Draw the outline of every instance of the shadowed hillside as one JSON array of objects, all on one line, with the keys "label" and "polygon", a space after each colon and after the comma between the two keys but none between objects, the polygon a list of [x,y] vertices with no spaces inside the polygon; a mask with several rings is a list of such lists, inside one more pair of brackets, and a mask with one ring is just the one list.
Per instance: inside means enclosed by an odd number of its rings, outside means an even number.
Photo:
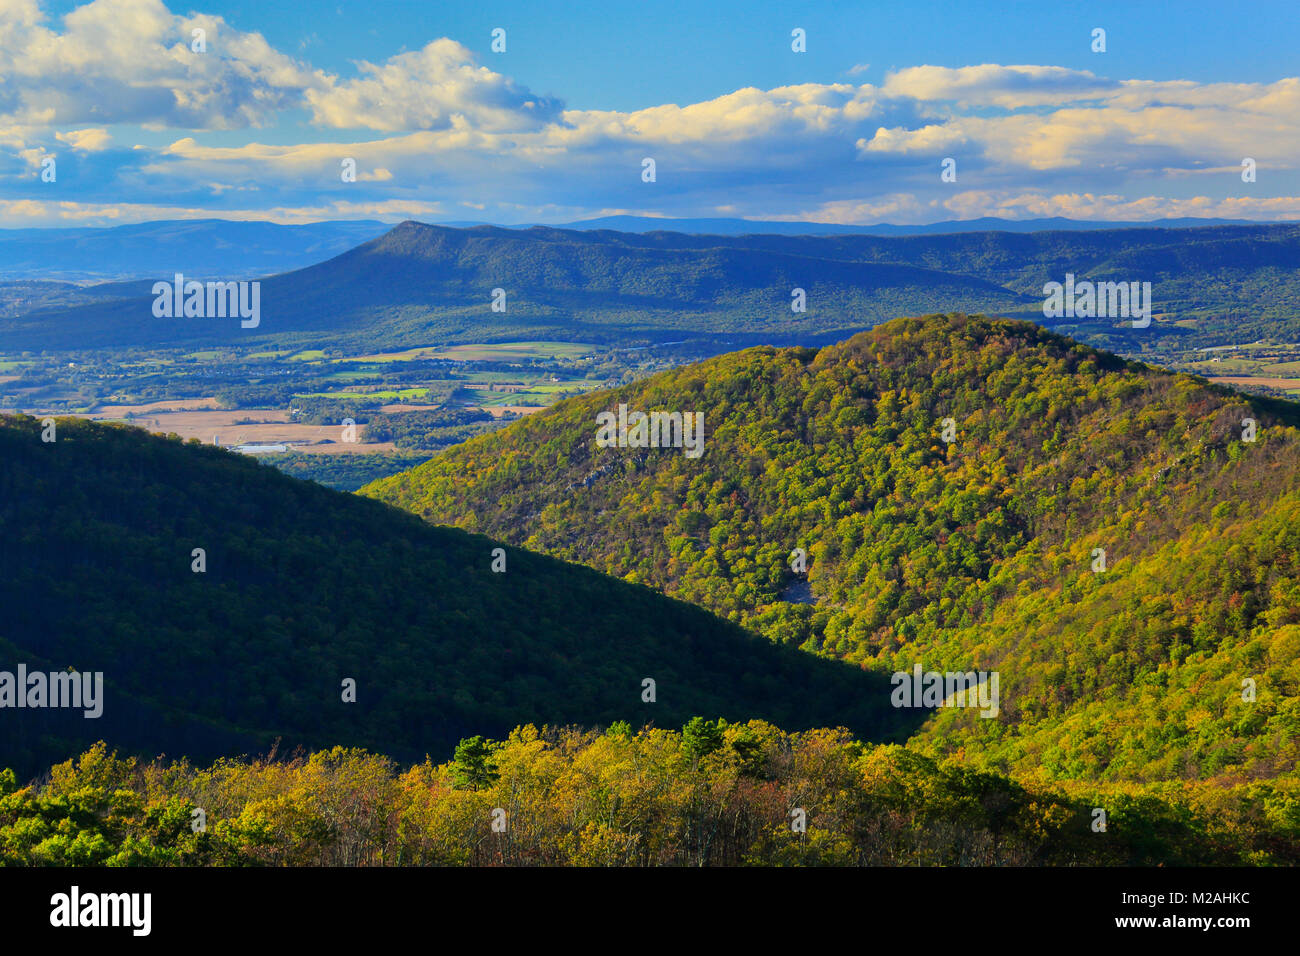
[{"label": "shadowed hillside", "polygon": [[[0,417],[0,670],[103,672],[103,716],[86,719],[80,710],[0,708],[0,763],[29,771],[53,759],[64,759],[98,739],[145,754],[182,752],[192,757],[265,750],[278,737],[286,745],[361,745],[415,760],[426,753],[445,756],[461,736],[504,733],[519,722],[603,724],[619,719],[679,726],[693,714],[780,720],[796,727],[844,725],[875,737],[902,728],[880,677],[763,642],[697,608],[553,559],[509,547],[503,574],[492,571],[494,542],[453,529],[434,528],[387,506],[292,478],[230,451],[151,436],[137,429],[59,418],[54,442],[45,443],[37,419]],[[355,703],[343,702],[343,680],[356,681]],[[645,678],[655,680],[656,702],[642,701]],[[204,549],[205,570],[196,574],[194,549]]]}]

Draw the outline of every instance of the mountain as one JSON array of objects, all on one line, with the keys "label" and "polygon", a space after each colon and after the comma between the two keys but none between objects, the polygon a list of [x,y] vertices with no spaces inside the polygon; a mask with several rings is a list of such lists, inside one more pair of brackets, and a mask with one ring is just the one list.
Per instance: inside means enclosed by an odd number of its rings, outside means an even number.
[{"label": "mountain", "polygon": [[[998,771],[1084,780],[1256,779],[1293,772],[1300,740],[1300,409],[1290,403],[1253,398],[1096,351],[1029,323],[955,315],[899,319],[823,349],[760,347],[667,371],[615,390],[569,399],[499,431],[449,449],[413,470],[374,483],[360,492],[438,522],[481,532],[692,601],[779,643],[859,664],[878,674],[924,670],[999,672],[1003,704],[991,720],[963,707],[935,711],[913,742],[936,754],[960,754]],[[678,448],[597,447],[598,414],[621,409],[702,414],[706,441],[698,458]],[[807,575],[791,569],[796,548],[807,552]]]},{"label": "mountain", "polygon": [[[175,271],[200,281],[232,278],[205,270],[205,259],[170,254],[154,280],[101,284],[78,291],[87,300],[72,306],[60,295],[42,310],[29,289],[18,296],[26,311],[0,297],[0,333],[10,351],[248,343],[374,350],[465,342],[554,339],[636,347],[662,342],[691,342],[707,355],[754,344],[823,345],[899,315],[952,311],[981,312],[1043,321],[1043,284],[1073,275],[1080,279],[1151,283],[1154,323],[1142,330],[1123,318],[1049,320],[1053,328],[1092,345],[1134,354],[1271,338],[1300,341],[1300,227],[1295,224],[1017,233],[983,232],[929,236],[703,235],[483,227],[458,229],[407,222],[326,262],[263,279],[257,328],[230,319],[154,317],[153,281],[171,281]],[[806,293],[806,312],[792,310],[795,288]],[[505,290],[504,311],[493,311],[493,289]]]},{"label": "mountain", "polygon": [[[619,342],[699,334],[709,338],[761,340],[843,334],[916,301],[941,309],[958,302],[977,301],[992,309],[1022,305],[1024,300],[986,281],[920,267],[819,258],[796,251],[758,251],[746,248],[649,248],[625,242],[620,234],[535,229],[522,232],[491,227],[457,230],[410,222],[322,264],[265,279],[260,286],[260,325],[244,330],[238,320],[153,317],[150,280],[88,289],[112,300],[0,322],[9,349],[33,349],[249,341],[294,334],[302,340],[372,349],[414,343],[565,337],[577,341]],[[198,280],[220,278],[191,268],[177,257],[159,275],[169,283],[175,270]],[[808,288],[815,299],[806,314],[792,313],[792,289]],[[492,311],[492,289],[506,290],[505,312]]]},{"label": "mountain", "polygon": [[239,278],[252,278],[307,266],[343,252],[390,229],[379,221],[328,221],[288,226],[271,222],[210,219],[149,222],[101,228],[29,228],[0,230],[0,281],[18,279],[107,280],[158,276],[173,267],[197,274]]},{"label": "mountain", "polygon": [[609,230],[632,233],[667,232],[706,235],[781,235],[804,236],[853,235],[892,236],[943,235],[969,232],[999,231],[1017,233],[1163,228],[1191,228],[1227,225],[1267,225],[1247,220],[1203,218],[1170,218],[1142,221],[1102,220],[1076,220],[1063,217],[1047,217],[1023,220],[987,217],[965,220],[948,220],[923,224],[890,224],[854,225],[800,221],[743,219],[723,217],[709,218],[682,218],[624,215],[616,215],[559,223],[529,223],[506,226],[478,221],[441,221],[436,225],[453,228],[488,226],[514,229],[547,228],[573,230]]},{"label": "mountain", "polygon": [[[872,235],[879,236],[938,235],[971,232],[1002,231],[1016,233],[1031,233],[1045,231],[1082,231],[1144,228],[1190,228],[1221,225],[1251,225],[1249,220],[1181,218],[1138,222],[1083,220],[1055,217],[1020,220],[986,217],[967,220],[950,220],[924,224],[894,224],[850,225],[801,221],[755,220],[728,218],[671,218],[619,215],[556,224],[553,228],[576,229],[604,229],[635,233],[662,231],[715,235],[775,234],[804,236],[833,235]],[[443,223],[443,225],[471,225],[458,223]]]},{"label": "mountain", "polygon": [[[694,714],[779,720],[793,728],[843,725],[880,738],[906,728],[888,706],[880,677],[765,642],[697,608],[563,562],[507,547],[504,572],[492,571],[494,541],[458,530],[435,528],[388,506],[295,479],[228,450],[152,436],[139,429],[60,418],[49,444],[37,419],[5,415],[0,429],[0,672],[103,672],[102,714],[0,706],[0,765],[28,771],[75,754],[99,739],[130,751],[183,753],[196,759],[283,746],[363,745],[405,759],[448,754],[458,739],[471,734],[503,734],[521,722],[595,725],[620,719],[678,727]],[[656,681],[656,701],[642,702],[645,678]],[[355,703],[342,701],[346,679],[355,680]],[[203,549],[204,570],[194,571],[195,549]]]}]

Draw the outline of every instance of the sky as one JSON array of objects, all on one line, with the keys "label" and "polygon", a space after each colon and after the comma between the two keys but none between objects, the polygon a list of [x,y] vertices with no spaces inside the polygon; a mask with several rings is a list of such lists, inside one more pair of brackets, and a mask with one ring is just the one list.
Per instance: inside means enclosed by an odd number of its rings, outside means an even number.
[{"label": "sky", "polygon": [[643,2],[322,2],[110,0],[0,0],[0,227],[104,225],[162,219],[230,218],[296,222],[343,219],[560,223],[609,215],[720,217],[852,224],[921,223],[988,216],[1143,221],[1171,217],[1300,220],[1300,5],[1293,0],[1239,4],[1129,0],[1125,3],[913,2],[899,3]]}]

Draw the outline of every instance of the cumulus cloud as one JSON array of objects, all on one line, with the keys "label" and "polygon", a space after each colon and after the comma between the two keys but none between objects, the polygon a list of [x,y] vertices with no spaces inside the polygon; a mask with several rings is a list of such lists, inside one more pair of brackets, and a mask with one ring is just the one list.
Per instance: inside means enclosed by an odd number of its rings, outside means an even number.
[{"label": "cumulus cloud", "polygon": [[[1098,101],[998,112],[955,110],[945,117],[926,117],[926,103],[890,95],[871,85],[808,84],[764,90],[748,87],[707,101],[629,111],[565,110],[556,121],[518,132],[454,122],[450,126],[347,143],[209,145],[187,136],[156,152],[140,172],[173,192],[194,181],[252,184],[272,194],[336,187],[341,159],[357,160],[358,184],[373,196],[488,198],[488,217],[504,221],[536,221],[545,209],[567,209],[580,219],[601,208],[636,209],[674,216],[712,215],[723,205],[734,215],[858,223],[922,221],[987,215],[1098,218],[1221,214],[1214,199],[1184,195],[1189,176],[1220,193],[1235,191],[1242,156],[1255,155],[1268,175],[1295,168],[1300,145],[1291,108],[1294,80],[1198,92],[1181,85],[1115,86]],[[1233,216],[1289,217],[1287,192],[1278,201],[1237,203]],[[941,184],[939,161],[948,155],[958,159],[958,184]],[[1124,205],[1125,184],[1140,180],[1151,203]],[[641,159],[655,157],[659,180],[651,186],[640,181]],[[1168,198],[1149,197],[1154,183],[1169,183]]]},{"label": "cumulus cloud", "polygon": [[306,90],[306,97],[318,125],[343,128],[366,128],[387,131],[444,129],[453,126],[457,119],[474,127],[490,130],[530,130],[558,120],[562,105],[558,101],[535,96],[509,78],[476,64],[472,52],[452,39],[442,38],[427,44],[422,50],[397,55],[380,65],[364,62],[358,64],[363,76],[346,82],[332,79],[326,88]]},{"label": "cumulus cloud", "polygon": [[106,149],[111,140],[111,136],[105,128],[88,128],[86,129],[55,133],[56,139],[69,145],[75,150],[86,152],[94,152]]},{"label": "cumulus cloud", "polygon": [[1061,103],[1096,98],[1118,88],[1118,83],[1100,78],[1087,71],[1078,71],[1056,66],[984,64],[957,68],[918,66],[891,72],[880,90],[884,96],[925,101],[952,101],[964,105],[992,105],[1009,108]]},{"label": "cumulus cloud", "polygon": [[[3,0],[0,13],[0,122],[34,125],[105,124],[125,123],[207,129],[231,129],[262,124],[278,111],[300,104],[305,90],[325,83],[325,78],[272,49],[259,34],[236,31],[217,16],[174,16],[160,0],[95,0],[66,14],[59,29],[49,26],[36,0]],[[191,50],[192,29],[206,30],[207,53]]]},{"label": "cumulus cloud", "polygon": [[[93,0],[51,25],[36,0],[0,0],[0,125],[138,124],[154,127],[223,130],[265,126],[287,110],[307,108],[318,126],[392,131],[445,129],[460,125],[496,131],[529,130],[560,121],[562,102],[536,95],[509,78],[479,65],[469,49],[449,38],[435,39],[420,50],[396,55],[381,64],[358,63],[359,76],[348,79],[317,70],[273,48],[260,33],[239,31],[215,15],[173,15],[161,0]],[[193,49],[195,30],[203,31],[203,51]]]},{"label": "cumulus cloud", "polygon": [[857,148],[863,152],[900,153],[933,153],[951,148],[966,141],[966,136],[953,125],[927,125],[914,130],[899,128],[890,129],[882,127],[878,129],[870,140],[864,138],[857,141]]}]

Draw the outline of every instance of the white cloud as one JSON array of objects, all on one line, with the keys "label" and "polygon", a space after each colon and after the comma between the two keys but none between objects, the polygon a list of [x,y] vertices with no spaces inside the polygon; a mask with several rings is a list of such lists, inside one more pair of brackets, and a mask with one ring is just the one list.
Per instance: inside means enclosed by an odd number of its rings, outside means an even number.
[{"label": "white cloud", "polygon": [[458,117],[472,127],[490,130],[530,130],[557,120],[562,106],[556,101],[535,96],[508,78],[476,64],[472,52],[452,39],[442,38],[427,44],[422,50],[395,55],[383,64],[359,63],[363,77],[342,82],[332,79],[327,87],[305,91],[316,123],[324,126],[392,131],[445,129],[454,125]]},{"label": "white cloud", "polygon": [[1261,221],[1300,219],[1300,196],[1214,198],[1206,196],[1182,197],[1144,196],[1131,199],[1121,195],[1084,193],[1056,194],[1032,191],[998,191],[968,190],[946,198],[926,198],[911,194],[897,194],[869,199],[837,201],[770,218],[786,221],[804,221],[849,225],[872,225],[884,222],[913,223],[980,218],[988,216],[1010,219],[1063,217],[1072,219],[1137,222],[1168,218],[1202,218],[1247,219]]},{"label": "white cloud", "polygon": [[389,200],[378,202],[359,202],[343,201],[296,207],[242,208],[223,210],[217,216],[212,208],[162,204],[96,203],[23,199],[9,200],[0,199],[0,220],[17,223],[46,224],[73,223],[98,225],[156,220],[208,219],[216,217],[233,220],[268,221],[288,224],[350,219],[376,219],[393,222],[411,218],[437,218],[447,214],[444,205],[436,202]]},{"label": "white cloud", "polygon": [[75,150],[86,152],[92,152],[101,151],[107,148],[111,138],[107,130],[103,128],[88,128],[86,129],[55,133],[56,139],[69,145]]},{"label": "white cloud", "polygon": [[927,125],[916,130],[879,128],[870,140],[859,139],[856,145],[861,152],[908,153],[943,151],[966,141],[966,136],[953,126]]},{"label": "white cloud", "polygon": [[983,64],[958,68],[919,66],[891,72],[881,89],[882,96],[925,101],[952,101],[965,105],[994,105],[1009,108],[1061,103],[1094,98],[1104,95],[1118,86],[1115,82],[1100,78],[1087,71],[1078,71],[1056,66]]},{"label": "white cloud", "polygon": [[[5,0],[0,7],[0,123],[55,125],[132,123],[184,128],[233,129],[264,123],[278,111],[299,105],[306,90],[326,83],[326,77],[273,50],[259,34],[236,31],[217,16],[174,16],[160,0],[94,0],[66,14],[60,30],[51,28],[35,0]],[[192,28],[206,29],[207,53],[191,51]]]}]

